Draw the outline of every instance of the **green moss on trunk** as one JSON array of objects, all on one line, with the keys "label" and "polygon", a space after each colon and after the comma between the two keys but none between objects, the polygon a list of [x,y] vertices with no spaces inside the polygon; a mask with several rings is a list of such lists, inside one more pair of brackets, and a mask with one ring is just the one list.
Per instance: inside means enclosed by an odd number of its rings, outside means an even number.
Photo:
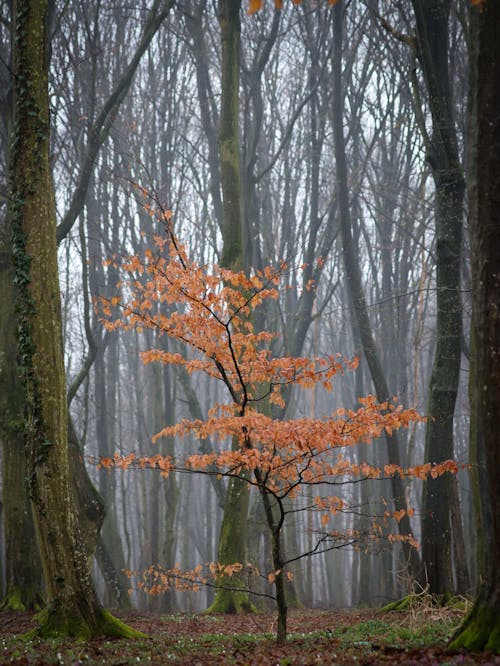
[{"label": "green moss on trunk", "polygon": [[239,94],[240,38],[241,30],[239,12],[239,3],[232,0],[219,0],[219,22],[221,27],[222,61],[221,83],[222,89],[219,136],[221,181],[223,197],[223,214],[222,225],[223,245],[221,265],[240,270],[244,262],[243,240],[243,191],[240,172],[239,125]]},{"label": "green moss on trunk", "polygon": [[[247,591],[237,592],[233,590],[224,589],[222,586],[217,593],[214,601],[211,605],[205,612],[206,614],[217,613],[239,614],[240,613],[256,612],[255,607],[251,604]],[[231,579],[220,581],[220,586],[231,585]],[[232,581],[233,587],[236,581]]]},{"label": "green moss on trunk", "polygon": [[48,52],[51,12],[54,8],[53,0],[18,0],[14,4],[14,40],[13,59],[16,76],[14,80],[14,132],[10,165],[9,221],[12,227],[15,278],[17,287],[18,351],[26,408],[24,438],[30,496],[45,585],[48,607],[40,616],[40,624],[31,634],[41,636],[69,636],[81,638],[97,635],[131,637],[139,634],[111,616],[99,604],[91,577],[87,550],[82,537],[74,495],[71,488],[68,443],[68,420],[57,259],[55,199],[50,164],[50,120],[48,90]]},{"label": "green moss on trunk", "polygon": [[[249,496],[248,483],[244,480],[235,478],[230,480],[227,491],[224,513],[219,540],[218,560],[220,564],[227,565],[246,562],[247,517],[248,513]],[[214,601],[206,612],[232,613],[247,612],[254,610],[247,591],[248,583],[236,575],[228,576],[221,575],[217,580],[218,587]],[[242,591],[237,591],[240,587]]]},{"label": "green moss on trunk", "polygon": [[488,606],[484,606],[478,602],[463,625],[455,635],[452,640],[449,647],[452,649],[458,649],[463,648],[473,651],[491,651],[500,655],[500,616],[499,609]]},{"label": "green moss on trunk", "polygon": [[39,625],[24,636],[28,639],[36,637],[47,639],[52,638],[69,637],[79,640],[86,640],[93,637],[102,636],[113,638],[144,638],[145,634],[130,627],[113,616],[106,610],[100,608],[91,620],[84,618],[82,614],[76,612],[69,615],[60,611],[53,611],[49,609],[45,609],[38,615]]},{"label": "green moss on trunk", "polygon": [[22,585],[17,586],[18,585],[14,585],[9,586],[0,606],[0,609],[5,610],[18,611],[23,612],[27,610],[39,610],[44,607],[44,602],[39,592],[38,585],[34,586]]},{"label": "green moss on trunk", "polygon": [[2,222],[0,226],[0,302],[1,306],[0,327],[0,440],[3,452],[1,471],[2,479],[3,524],[5,544],[4,560],[5,580],[4,597],[1,608],[22,611],[42,607],[41,597],[42,579],[26,480],[27,476],[24,448],[24,418],[26,403],[24,389],[18,371],[18,363],[16,304],[18,296],[14,278],[14,268],[11,247],[11,228]]}]

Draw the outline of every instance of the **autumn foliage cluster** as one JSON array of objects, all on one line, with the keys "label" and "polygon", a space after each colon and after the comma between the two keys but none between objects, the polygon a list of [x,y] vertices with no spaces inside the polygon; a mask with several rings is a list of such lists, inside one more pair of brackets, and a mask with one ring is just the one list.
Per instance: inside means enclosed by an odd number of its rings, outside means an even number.
[{"label": "autumn foliage cluster", "polygon": [[[320,515],[318,541],[331,548],[342,541],[354,544],[361,542],[361,532],[354,530],[341,534],[328,526],[337,513],[352,511],[352,507],[334,492],[336,486],[369,478],[379,479],[394,476],[424,478],[456,471],[456,463],[427,464],[406,469],[395,465],[376,467],[363,462],[354,462],[346,449],[422,420],[414,409],[405,409],[395,401],[378,403],[373,396],[359,398],[359,409],[339,409],[321,418],[276,419],[272,414],[285,408],[285,394],[293,385],[308,389],[318,386],[331,392],[334,376],[356,367],[358,360],[347,360],[338,355],[312,358],[280,356],[271,352],[279,341],[276,333],[253,327],[259,310],[278,300],[281,277],[289,268],[285,264],[246,275],[215,265],[203,266],[191,260],[186,250],[171,231],[169,215],[163,214],[166,235],[158,235],[143,257],[131,256],[120,263],[123,276],[117,297],[102,300],[101,307],[107,329],[154,329],[161,346],[142,352],[143,363],[159,362],[182,367],[189,373],[201,372],[222,383],[227,391],[227,401],[212,406],[205,420],[183,420],[158,432],[153,438],[194,436],[201,439],[210,438],[215,445],[211,453],[172,457],[159,455],[141,456],[132,453],[101,459],[98,464],[107,468],[156,468],[162,475],[185,470],[243,479],[257,490],[273,509],[269,513],[269,529],[278,538],[286,516],[291,512],[285,506],[285,500],[294,500],[299,510],[317,511]],[[199,570],[186,574],[150,569],[143,576],[142,587],[156,593],[179,583],[207,583],[212,565],[207,564],[208,575]],[[406,540],[417,546],[411,535],[392,534],[386,527],[388,520],[398,522],[407,510],[393,511],[387,506],[373,521],[370,539]],[[271,583],[287,566],[283,556],[278,570],[272,563],[265,575]],[[161,336],[173,338],[182,352],[168,350]],[[314,485],[305,502],[303,489]]]},{"label": "autumn foliage cluster", "polygon": [[[247,12],[250,15],[254,14],[262,9],[265,0],[249,0]],[[283,0],[274,0],[274,7],[278,10],[283,9]],[[328,0],[328,4],[332,5],[336,4],[339,0]],[[301,4],[302,0],[292,0],[293,4],[297,5]]]}]

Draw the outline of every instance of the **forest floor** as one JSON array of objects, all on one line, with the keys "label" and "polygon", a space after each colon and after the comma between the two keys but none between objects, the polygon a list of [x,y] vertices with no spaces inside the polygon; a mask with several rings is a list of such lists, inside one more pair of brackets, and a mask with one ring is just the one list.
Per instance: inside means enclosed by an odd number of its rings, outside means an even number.
[{"label": "forest floor", "polygon": [[267,613],[242,615],[208,615],[187,613],[163,614],[132,613],[119,616],[134,627],[147,634],[148,638],[129,640],[96,639],[79,643],[67,640],[26,640],[21,635],[35,626],[34,615],[28,613],[0,612],[0,664],[53,664],[68,666],[83,664],[121,666],[132,664],[176,664],[205,666],[218,664],[278,666],[319,664],[428,664],[500,664],[500,656],[482,653],[446,652],[446,641],[463,617],[463,612],[431,608],[384,613],[373,610],[309,610],[291,611],[289,619],[290,640],[283,646],[274,642],[275,616]]}]

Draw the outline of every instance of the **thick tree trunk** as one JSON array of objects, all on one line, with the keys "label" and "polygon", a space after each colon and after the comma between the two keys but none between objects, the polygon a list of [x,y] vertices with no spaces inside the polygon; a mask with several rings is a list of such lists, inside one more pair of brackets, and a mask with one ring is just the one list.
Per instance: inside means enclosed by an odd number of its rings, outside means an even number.
[{"label": "thick tree trunk", "polygon": [[[2,470],[3,492],[3,520],[5,544],[5,594],[0,606],[14,610],[32,609],[42,605],[42,579],[26,482],[26,464],[24,454],[24,392],[17,368],[17,350],[15,309],[17,292],[14,280],[14,270],[11,246],[11,231],[6,219],[1,219],[0,224],[0,302],[1,306],[0,327],[0,441],[3,449]],[[4,79],[6,84],[0,102],[4,130],[7,135],[12,131],[13,101],[11,85],[14,80],[6,69]],[[8,146],[8,136],[3,136],[4,145]],[[4,159],[9,163],[9,154]]]},{"label": "thick tree trunk", "polygon": [[7,234],[2,228],[0,242],[0,301],[2,309],[0,320],[0,435],[3,451],[2,469],[3,491],[3,517],[5,541],[5,563],[6,589],[2,607],[17,610],[32,609],[42,605],[42,580],[26,480],[26,464],[24,454],[24,392],[17,370],[17,364],[11,361],[17,357],[15,309],[16,288],[15,288],[11,253],[8,248]]},{"label": "thick tree trunk", "polygon": [[[413,2],[417,31],[417,53],[424,76],[432,118],[432,132],[427,149],[435,185],[436,272],[436,299],[437,311],[436,346],[429,388],[428,417],[425,448],[425,461],[436,462],[453,458],[453,419],[459,380],[461,349],[462,315],[460,292],[460,260],[462,236],[463,203],[465,184],[460,163],[453,117],[448,66],[448,22],[451,3],[447,0],[417,0]],[[445,475],[436,479],[428,479],[424,482],[422,508],[422,553],[423,571],[420,577],[422,585],[428,584],[430,593],[448,594],[453,591],[452,568],[449,477]]]},{"label": "thick tree trunk", "polygon": [[26,466],[23,453],[24,443],[22,433],[15,436],[2,437],[3,445],[3,463],[2,468],[4,489],[3,498],[5,546],[5,562],[6,590],[1,605],[3,609],[20,611],[29,610],[38,610],[44,605],[41,572],[30,504],[26,484]]},{"label": "thick tree trunk", "polygon": [[[239,129],[239,107],[238,98],[239,92],[240,12],[240,3],[233,0],[219,0],[219,20],[221,29],[222,51],[222,92],[219,141],[220,145],[220,168],[223,199],[222,206],[222,223],[223,245],[221,265],[240,271],[243,267],[243,200],[240,170]],[[229,480],[224,508],[224,512],[219,540],[218,560],[221,564],[246,563],[246,544],[249,498],[249,488],[246,480],[234,478]],[[225,588],[246,588],[246,584],[234,576],[229,579],[222,578],[216,582],[220,585],[216,593],[214,601],[207,612],[237,612],[250,610],[251,606],[247,592],[235,592]]]},{"label": "thick tree trunk", "polygon": [[[27,473],[24,449],[24,417],[26,399],[17,366],[17,343],[15,337],[15,291],[13,269],[9,254],[6,249],[2,255],[5,259],[0,266],[0,297],[4,314],[0,322],[0,346],[2,350],[0,368],[0,436],[3,446],[3,481],[4,523],[6,550],[6,592],[1,606],[15,610],[31,609],[43,606],[41,566],[37,547],[27,484]],[[90,559],[94,552],[97,534],[101,526],[104,513],[102,502],[86,471],[82,453],[74,427],[70,418],[69,423],[69,461],[71,484],[75,497],[87,557]]]},{"label": "thick tree trunk", "polygon": [[87,554],[80,533],[76,506],[70,489],[67,403],[63,356],[60,299],[57,259],[55,202],[49,157],[48,44],[49,19],[53,4],[47,0],[18,0],[14,5],[14,94],[14,127],[10,171],[11,190],[9,217],[13,230],[16,282],[19,289],[18,304],[19,357],[27,401],[25,436],[28,482],[45,583],[48,606],[35,633],[45,636],[68,635],[83,637],[98,634],[129,637],[137,633],[116,620],[99,606],[91,578]]},{"label": "thick tree trunk", "polygon": [[221,106],[219,135],[220,167],[223,200],[222,207],[222,225],[223,245],[221,265],[236,270],[242,270],[243,262],[243,193],[240,168],[239,129],[239,81],[241,28],[240,21],[240,2],[232,0],[220,0],[218,9],[222,43]]},{"label": "thick tree trunk", "polygon": [[[18,384],[16,354],[3,351],[0,355],[0,391],[4,399],[0,399],[0,409],[2,428],[0,436],[4,450],[3,476],[5,501],[4,521],[6,540],[6,559],[7,591],[4,601],[5,606],[15,608],[29,607],[40,604],[40,568],[25,482],[26,477],[23,446],[19,444],[19,436],[15,432],[15,424],[23,413],[23,399],[19,398],[16,386]],[[69,231],[81,211],[97,154],[108,135],[119,107],[132,84],[135,71],[144,52],[168,13],[173,0],[155,0],[138,47],[126,69],[102,109],[91,129],[91,139],[81,167],[77,186],[69,208],[58,231],[58,240],[62,239]],[[94,511],[100,501],[96,495],[91,501],[90,496],[95,493],[80,455],[70,456],[71,486],[76,485],[76,500],[85,502],[78,506],[79,517],[85,522],[83,527],[85,546],[90,557],[94,550],[96,537],[103,518]],[[3,312],[2,323],[8,326],[13,322],[14,310],[12,299],[13,282],[4,271],[10,270],[7,264],[10,254],[2,244],[0,266],[0,280],[6,291],[2,295]],[[6,330],[2,325],[0,335],[0,349],[6,350],[11,342],[4,336]],[[8,375],[12,375],[8,390],[1,390],[3,379]],[[6,95],[5,110],[10,107],[10,95]],[[70,439],[70,450],[72,441],[78,449],[77,437]],[[6,290],[12,291],[7,301]],[[69,423],[70,435],[73,426]]]},{"label": "thick tree trunk", "polygon": [[475,650],[491,650],[500,654],[500,431],[498,424],[500,413],[500,99],[498,95],[498,82],[500,78],[500,4],[494,0],[486,0],[480,7],[472,10],[474,27],[474,42],[477,46],[471,65],[471,102],[470,137],[474,161],[469,180],[470,220],[472,248],[473,322],[476,357],[476,372],[477,412],[481,429],[488,484],[485,499],[488,504],[487,511],[492,517],[491,530],[487,540],[485,579],[482,589],[470,614],[451,643],[452,648],[464,647]]}]

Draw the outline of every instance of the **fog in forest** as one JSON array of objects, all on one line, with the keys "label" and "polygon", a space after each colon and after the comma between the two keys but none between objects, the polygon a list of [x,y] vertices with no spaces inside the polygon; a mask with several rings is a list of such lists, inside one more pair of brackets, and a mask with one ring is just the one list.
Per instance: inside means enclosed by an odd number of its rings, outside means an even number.
[{"label": "fog in forest", "polygon": [[[469,378],[471,290],[465,178],[467,163],[468,19],[466,1],[453,2],[440,20],[415,10],[415,2],[285,2],[281,11],[269,0],[251,15],[244,1],[237,16],[225,18],[215,2],[184,0],[169,2],[56,1],[50,31],[51,165],[56,195],[58,255],[73,483],[83,499],[82,532],[105,516],[97,538],[92,570],[99,598],[106,608],[199,611],[207,608],[274,607],[274,581],[286,571],[285,586],[289,607],[380,606],[416,588],[438,594],[475,593],[479,582],[471,477],[465,466],[470,460]],[[189,260],[220,281],[196,297],[216,296],[230,284],[250,301],[249,312],[227,304],[220,309],[247,317],[249,331],[274,333],[257,344],[274,358],[334,359],[344,368],[329,379],[321,365],[306,369],[292,362],[262,379],[257,361],[232,396],[216,359],[228,351],[229,324],[208,351],[199,347],[204,327],[197,318],[189,346],[152,319],[195,312],[196,301],[154,300],[153,272],[126,272],[134,256],[157,267],[173,253],[172,237],[182,244]],[[10,446],[4,428],[2,470],[1,597],[22,578],[35,596],[44,592],[28,497],[23,447]],[[184,420],[204,421],[218,403],[274,421],[302,420],[305,428],[336,413],[360,429],[330,448],[319,434],[304,442],[298,435],[273,469],[223,457],[238,445],[243,455],[280,456],[279,434],[252,444],[252,434],[196,430],[153,439],[155,434]],[[11,3],[2,3],[0,30],[0,228],[6,233],[9,139],[13,101],[9,75]],[[354,415],[367,395],[428,417],[385,429],[384,416]],[[215,266],[249,275],[274,276],[268,283],[277,292],[257,307],[263,282],[239,286]],[[431,477],[423,466],[450,460],[456,473]],[[127,320],[129,306],[145,319],[107,331],[103,321]],[[281,560],[272,559],[277,514],[285,518],[279,532]],[[230,576],[213,562],[243,565]],[[246,341],[235,353],[241,355],[234,377],[243,366]],[[201,373],[189,362],[211,361]],[[88,488],[85,469],[101,498]],[[156,361],[140,353],[159,349]],[[415,36],[433,31],[428,43]],[[273,400],[274,383],[282,396]]]}]

